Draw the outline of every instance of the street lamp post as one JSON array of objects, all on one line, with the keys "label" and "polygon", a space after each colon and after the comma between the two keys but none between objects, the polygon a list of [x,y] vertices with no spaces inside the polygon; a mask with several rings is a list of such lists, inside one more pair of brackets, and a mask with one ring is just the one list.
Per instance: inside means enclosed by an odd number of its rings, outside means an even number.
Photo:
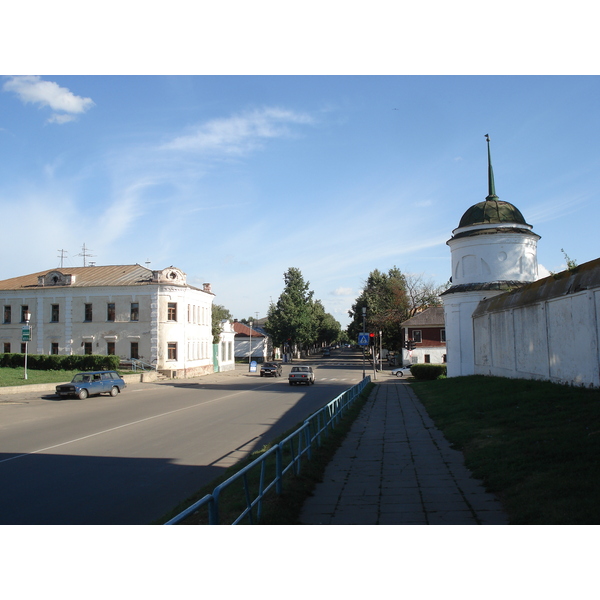
[{"label": "street lamp post", "polygon": [[24,379],[27,380],[28,379],[27,372],[28,345],[31,335],[31,328],[29,324],[31,317],[31,313],[27,309],[23,315],[24,320],[26,325],[22,328],[22,339],[25,343],[24,373]]},{"label": "street lamp post", "polygon": [[[364,306],[362,307],[363,327],[363,335],[366,331],[366,321],[365,323],[366,315],[366,307]],[[365,349],[363,346],[363,379],[364,379],[366,375],[365,366]]]},{"label": "street lamp post", "polygon": [[251,370],[252,354],[252,327],[253,321],[249,320],[250,335],[249,342],[249,371]]}]

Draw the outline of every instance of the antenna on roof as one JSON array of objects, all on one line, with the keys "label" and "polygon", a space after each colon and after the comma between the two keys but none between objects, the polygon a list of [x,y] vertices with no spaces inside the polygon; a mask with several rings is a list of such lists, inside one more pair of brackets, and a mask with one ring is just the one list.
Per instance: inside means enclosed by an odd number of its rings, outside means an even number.
[{"label": "antenna on roof", "polygon": [[86,267],[86,258],[90,257],[90,258],[95,256],[96,255],[89,254],[86,247],[84,242],[82,249],[82,253],[81,253],[75,256],[82,256],[83,258],[83,266]]},{"label": "antenna on roof", "polygon": [[151,263],[151,261],[147,258],[145,262],[145,263],[148,267]]},{"label": "antenna on roof", "polygon": [[65,254],[67,251],[63,249],[62,249],[57,250],[61,253],[59,257],[60,259],[60,268],[62,269],[64,266],[64,262]]}]

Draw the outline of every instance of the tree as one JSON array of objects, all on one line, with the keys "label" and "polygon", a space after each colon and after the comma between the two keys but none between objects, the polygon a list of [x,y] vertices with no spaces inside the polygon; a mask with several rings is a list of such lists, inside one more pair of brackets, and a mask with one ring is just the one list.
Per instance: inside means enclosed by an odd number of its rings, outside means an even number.
[{"label": "tree", "polygon": [[405,275],[395,266],[386,273],[381,272],[376,269],[370,273],[361,293],[348,313],[353,320],[348,327],[349,338],[357,341],[358,333],[362,331],[362,309],[366,306],[366,330],[372,332],[382,332],[382,345],[389,350],[399,350],[401,346],[401,335],[400,324],[415,314],[419,309],[429,306],[441,306],[440,293],[448,286],[435,286],[432,282],[424,281],[422,275]]},{"label": "tree", "polygon": [[222,306],[217,304],[213,304],[211,316],[212,316],[212,327],[213,343],[219,343],[219,338],[222,331],[222,321],[227,320],[232,320],[232,316],[229,310]]},{"label": "tree", "polygon": [[299,269],[292,267],[284,274],[285,287],[276,304],[270,304],[266,327],[272,337],[274,344],[278,346],[297,346],[304,349],[308,347],[315,337],[315,320],[313,315],[312,302],[313,292],[309,290],[309,282],[305,282]]}]

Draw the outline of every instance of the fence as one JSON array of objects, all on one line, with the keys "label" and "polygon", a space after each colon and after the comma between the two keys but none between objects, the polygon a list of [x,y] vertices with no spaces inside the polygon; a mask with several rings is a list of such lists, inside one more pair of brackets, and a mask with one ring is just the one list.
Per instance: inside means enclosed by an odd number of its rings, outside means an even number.
[{"label": "fence", "polygon": [[313,447],[319,447],[323,440],[336,425],[349,407],[358,397],[370,381],[369,375],[358,384],[341,394],[318,411],[305,420],[302,426],[231,477],[217,486],[214,490],[164,524],[171,525],[180,523],[190,515],[202,509],[208,510],[208,525],[220,525],[220,502],[226,490],[235,484],[243,488],[244,507],[231,524],[238,524],[246,519],[249,524],[260,523],[265,495],[272,490],[281,495],[283,488],[283,477],[288,473],[299,475],[303,460],[310,460]]}]

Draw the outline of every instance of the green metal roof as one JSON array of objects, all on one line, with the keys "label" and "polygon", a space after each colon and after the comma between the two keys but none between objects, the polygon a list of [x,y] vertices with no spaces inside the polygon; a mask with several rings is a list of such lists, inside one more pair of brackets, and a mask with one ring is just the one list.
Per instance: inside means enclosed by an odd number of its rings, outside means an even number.
[{"label": "green metal roof", "polygon": [[459,224],[459,228],[479,224],[513,223],[527,225],[522,213],[513,205],[507,202],[488,196],[485,200],[470,207],[463,215]]},{"label": "green metal roof", "polygon": [[480,224],[488,224],[507,223],[528,225],[525,220],[521,212],[513,205],[507,202],[501,201],[495,192],[495,185],[491,159],[490,146],[490,139],[488,134],[485,135],[488,147],[488,195],[484,201],[470,207],[463,215],[459,224],[459,228]]}]

